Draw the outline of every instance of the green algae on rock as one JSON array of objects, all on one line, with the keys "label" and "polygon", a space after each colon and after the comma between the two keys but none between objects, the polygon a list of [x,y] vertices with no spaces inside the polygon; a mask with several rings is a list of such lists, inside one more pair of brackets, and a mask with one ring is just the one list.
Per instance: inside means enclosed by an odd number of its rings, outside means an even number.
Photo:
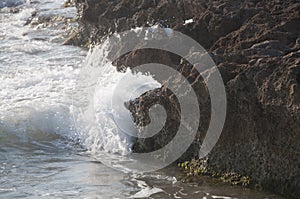
[{"label": "green algae on rock", "polygon": [[[191,161],[187,161],[180,163],[178,163],[178,167],[182,169],[186,176],[184,179],[186,181],[188,177],[199,176],[211,176],[218,179],[223,182],[229,183],[232,185],[239,185],[243,187],[255,187],[249,176],[244,176],[232,171],[225,171],[219,172],[221,171],[215,171],[211,168],[207,164],[206,160],[192,159]],[[258,186],[257,184],[254,185]]]}]

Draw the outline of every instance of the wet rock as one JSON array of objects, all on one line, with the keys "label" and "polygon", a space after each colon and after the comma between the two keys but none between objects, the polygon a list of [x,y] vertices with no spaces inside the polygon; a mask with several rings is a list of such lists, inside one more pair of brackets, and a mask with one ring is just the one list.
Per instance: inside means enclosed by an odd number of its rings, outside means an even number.
[{"label": "wet rock", "polygon": [[[297,198],[300,194],[299,190],[300,176],[300,133],[300,49],[299,45],[300,25],[300,2],[295,0],[281,1],[274,0],[268,1],[249,0],[245,1],[199,1],[189,0],[185,1],[159,0],[152,1],[136,0],[132,1],[124,0],[116,1],[76,0],[79,20],[79,28],[75,36],[70,39],[69,43],[75,43],[79,45],[89,45],[99,43],[103,37],[114,32],[124,31],[139,26],[150,26],[158,23],[186,34],[196,40],[210,53],[217,64],[226,87],[228,104],[227,109],[227,117],[223,131],[217,144],[209,155],[207,164],[217,172],[222,171],[235,172],[249,177],[266,188],[291,198]],[[188,78],[196,92],[200,102],[201,120],[197,136],[192,146],[183,159],[191,159],[197,155],[197,150],[201,144],[210,120],[210,99],[203,81],[193,69],[185,60],[169,54],[156,51],[134,51],[115,61],[116,68],[121,71],[122,66],[131,67],[153,61],[160,61],[179,71]],[[169,114],[168,123],[160,134],[152,139],[138,139],[134,147],[135,151],[140,152],[152,150],[161,147],[173,137],[176,130],[179,112],[175,100],[172,95],[161,88],[146,93],[128,104],[128,108],[133,114],[138,125],[143,125],[150,121],[147,115],[147,109],[154,104],[159,102],[173,110]],[[193,23],[184,23],[188,19],[193,19]]]},{"label": "wet rock", "polygon": [[33,11],[30,16],[26,21],[23,26],[29,26],[35,29],[35,31],[31,31],[24,33],[23,32],[23,36],[28,36],[30,39],[35,40],[48,40],[49,38],[44,36],[38,33],[40,32],[47,31],[46,29],[54,30],[59,31],[61,32],[60,36],[55,37],[50,39],[51,42],[67,44],[72,44],[77,45],[77,43],[75,43],[76,29],[77,23],[75,18],[71,15],[61,15],[53,14],[45,12],[39,12]]},{"label": "wet rock", "polygon": [[63,5],[62,7],[64,8],[71,7],[75,6],[75,4],[74,0],[66,0]]},{"label": "wet rock", "polygon": [[[167,112],[167,119],[165,124],[163,128],[160,133],[155,135],[151,138],[137,139],[132,149],[136,152],[150,152],[156,150],[169,143],[173,138],[176,134],[180,123],[180,110],[178,102],[175,96],[171,92],[171,91],[165,88],[160,88],[153,90],[142,95],[138,99],[131,101],[127,104],[128,109],[134,114],[134,120],[137,125],[141,127],[145,126],[150,123],[154,123],[157,121],[151,121],[149,114],[149,109],[156,104],[159,104],[163,106]],[[169,130],[172,129],[172,131]]]}]

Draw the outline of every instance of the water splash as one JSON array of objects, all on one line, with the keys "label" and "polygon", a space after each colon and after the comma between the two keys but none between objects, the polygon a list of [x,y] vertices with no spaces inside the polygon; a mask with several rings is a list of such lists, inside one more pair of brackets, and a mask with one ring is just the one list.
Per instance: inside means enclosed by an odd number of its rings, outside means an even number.
[{"label": "water splash", "polygon": [[[120,96],[118,99],[120,104],[135,98],[139,96],[143,93],[151,89],[162,86],[150,76],[139,73],[134,73],[128,68],[124,73],[118,72],[107,57],[110,45],[109,43],[104,43],[90,50],[86,59],[84,66],[81,71],[81,76],[78,87],[74,96],[74,101],[76,101],[75,107],[79,107],[82,109],[75,114],[77,127],[80,134],[80,138],[89,150],[96,154],[100,151],[103,151],[125,155],[131,152],[131,147],[133,143],[132,137],[126,134],[124,130],[119,128],[114,120],[115,117],[126,116],[129,111],[123,106],[112,107],[112,103],[113,93],[120,80],[125,77],[128,79],[127,83],[123,85],[118,94]],[[133,131],[137,131],[131,118],[122,117],[125,126]],[[134,93],[128,91],[138,86]],[[81,94],[85,92],[85,96]]]}]

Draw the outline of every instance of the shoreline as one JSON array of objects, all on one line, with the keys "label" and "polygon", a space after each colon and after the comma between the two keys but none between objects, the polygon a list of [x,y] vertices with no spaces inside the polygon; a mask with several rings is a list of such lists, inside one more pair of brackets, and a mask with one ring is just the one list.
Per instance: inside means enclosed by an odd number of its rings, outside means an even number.
[{"label": "shoreline", "polygon": [[[281,4],[276,1],[262,2],[251,1],[241,2],[234,2],[227,0],[222,3],[215,1],[209,3],[201,2],[193,4],[189,2],[185,3],[178,1],[172,3],[162,0],[153,5],[152,3],[130,4],[125,0],[121,0],[118,4],[107,1],[96,2],[92,1],[85,2],[79,0],[75,1],[78,12],[79,29],[64,43],[86,47],[100,43],[103,37],[114,32],[118,32],[136,27],[151,26],[158,23],[162,26],[171,28],[190,36],[202,45],[211,54],[221,73],[226,88],[228,104],[227,111],[227,117],[222,134],[217,144],[208,156],[208,167],[217,173],[225,171],[235,171],[233,176],[227,178],[238,178],[233,183],[247,183],[248,178],[265,189],[290,198],[296,198],[300,194],[297,188],[299,184],[299,169],[297,165],[300,139],[298,135],[300,112],[300,80],[300,68],[299,63],[300,49],[299,38],[300,30],[296,26],[299,21],[299,14],[300,2],[287,1]],[[115,63],[118,70],[121,65],[132,68],[134,64],[152,61],[150,57],[160,58],[156,51],[149,54],[130,54],[126,57],[125,62]],[[205,117],[203,126],[199,130],[199,136],[193,145],[199,145],[203,139],[202,135],[207,128],[209,117]],[[185,68],[179,60],[173,61],[170,57],[162,61],[174,67]],[[135,149],[139,151],[148,150],[142,146],[160,143],[160,141],[153,139],[148,144],[139,139],[140,145]],[[190,149],[184,159],[192,160],[195,156],[194,149]],[[155,100],[150,97],[146,103],[151,104]],[[155,91],[149,91],[146,96],[153,96]],[[174,129],[170,128],[165,130],[171,135]],[[134,105],[145,99],[137,98]],[[209,110],[204,108],[204,114],[210,114]]]}]

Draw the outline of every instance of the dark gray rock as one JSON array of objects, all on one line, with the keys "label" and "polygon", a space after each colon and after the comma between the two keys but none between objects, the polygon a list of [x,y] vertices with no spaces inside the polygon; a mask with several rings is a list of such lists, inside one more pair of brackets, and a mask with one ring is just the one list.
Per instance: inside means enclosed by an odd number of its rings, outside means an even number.
[{"label": "dark gray rock", "polygon": [[[132,1],[124,0],[116,1],[76,0],[80,27],[74,40],[77,45],[88,45],[94,43],[99,43],[104,36],[116,31],[122,31],[139,26],[147,26],[158,23],[182,32],[193,38],[211,53],[217,64],[222,75],[226,88],[228,104],[225,126],[218,142],[208,157],[208,164],[218,172],[227,171],[232,171],[249,176],[264,187],[280,194],[293,198],[298,198],[300,194],[300,70],[300,48],[299,44],[300,28],[300,2],[295,0],[279,1],[275,0],[267,1],[248,0],[244,1],[203,1],[189,0],[185,1],[159,0],[152,1],[136,0]],[[190,79],[194,89],[198,90],[202,121],[198,129],[199,133],[192,147],[183,158],[192,158],[197,155],[196,150],[202,142],[210,117],[210,100],[202,81],[194,74],[190,65],[183,60],[167,53],[143,51],[130,53],[114,62],[118,69],[122,66],[133,67],[142,63],[148,63],[156,59],[175,68]],[[139,152],[152,150],[165,144],[165,140],[170,140],[176,131],[177,117],[179,113],[176,108],[176,100],[162,88],[148,92],[127,104],[139,125],[147,124],[147,109],[152,105],[158,102],[171,107],[169,122],[159,136],[146,140],[137,140],[133,150]],[[192,18],[194,22],[184,25],[184,21]]]}]

